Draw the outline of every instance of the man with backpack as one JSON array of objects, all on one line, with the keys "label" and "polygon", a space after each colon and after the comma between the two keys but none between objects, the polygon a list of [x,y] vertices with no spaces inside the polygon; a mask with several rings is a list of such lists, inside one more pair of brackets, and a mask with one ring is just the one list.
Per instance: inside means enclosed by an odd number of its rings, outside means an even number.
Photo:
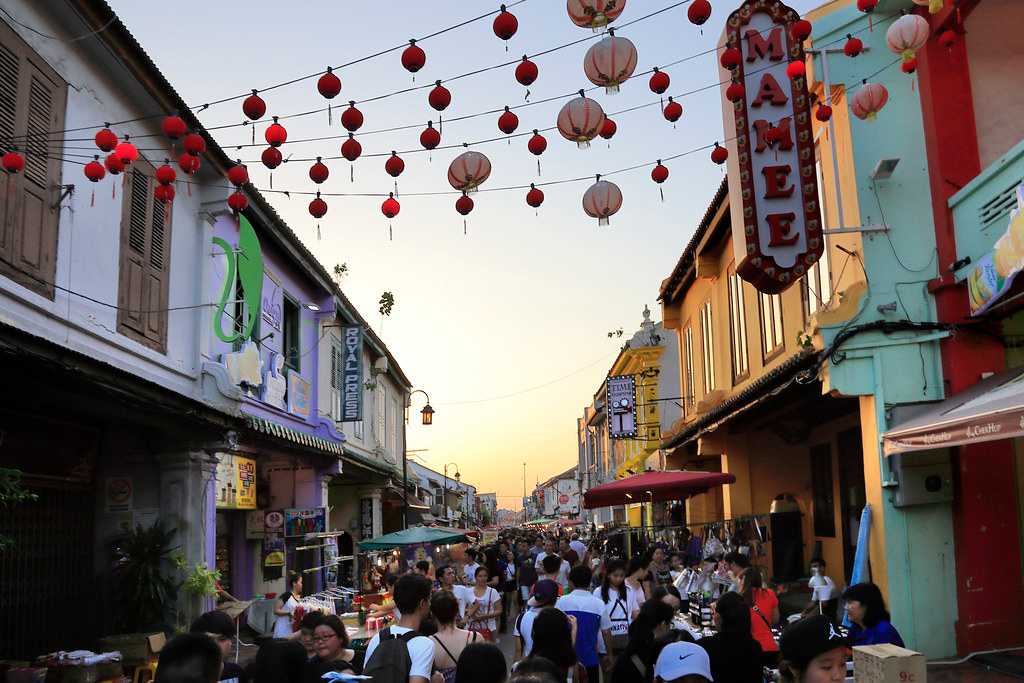
[{"label": "man with backpack", "polygon": [[559,585],[554,581],[545,579],[537,582],[534,591],[533,597],[529,599],[527,608],[521,612],[515,623],[513,634],[516,638],[516,661],[530,656],[533,645],[532,632],[533,622],[539,612],[545,608],[554,606],[559,596]]},{"label": "man with backpack", "polygon": [[381,631],[370,640],[365,655],[364,675],[372,677],[374,683],[430,683],[434,658],[434,647],[430,639],[418,633],[421,623],[429,613],[432,585],[428,577],[413,573],[401,576],[395,584],[393,595],[395,606],[401,617],[397,622]]}]

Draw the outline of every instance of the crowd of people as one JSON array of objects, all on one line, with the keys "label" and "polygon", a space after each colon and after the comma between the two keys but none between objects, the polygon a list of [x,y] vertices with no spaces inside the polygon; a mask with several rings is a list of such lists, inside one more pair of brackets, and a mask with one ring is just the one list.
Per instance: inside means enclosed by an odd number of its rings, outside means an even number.
[{"label": "crowd of people", "polygon": [[[578,536],[543,534],[514,529],[504,531],[496,542],[471,549],[439,566],[423,560],[401,575],[396,564],[384,582],[391,588],[392,604],[373,606],[372,613],[389,619],[358,654],[351,646],[345,624],[336,616],[307,612],[293,631],[289,604],[302,596],[301,579],[295,576],[277,605],[274,638],[261,642],[257,656],[244,670],[227,659],[235,638],[235,624],[222,611],[203,614],[188,633],[174,638],[161,654],[155,683],[311,683],[358,673],[378,683],[572,683],[761,683],[773,677],[788,683],[821,683],[845,680],[850,645],[904,643],[890,621],[880,590],[870,582],[851,586],[841,595],[852,627],[844,630],[836,623],[837,592],[821,558],[813,560],[807,607],[783,623],[779,598],[766,579],[762,567],[752,566],[747,556],[737,552],[707,556],[687,538],[678,550],[654,543],[642,554],[628,558],[601,542],[584,543]],[[695,628],[685,618],[691,596],[709,598],[714,628]],[[497,643],[502,634],[514,640],[514,655],[510,663]]]}]

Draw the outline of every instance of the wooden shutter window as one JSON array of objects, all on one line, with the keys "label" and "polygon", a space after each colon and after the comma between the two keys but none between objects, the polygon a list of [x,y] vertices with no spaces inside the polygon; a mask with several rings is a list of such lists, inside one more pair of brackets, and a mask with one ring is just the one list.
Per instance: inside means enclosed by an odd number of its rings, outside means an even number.
[{"label": "wooden shutter window", "polygon": [[166,352],[169,288],[169,256],[171,232],[170,206],[156,200],[153,194],[155,188],[154,167],[140,158],[125,174],[122,213],[122,229],[120,259],[118,332],[162,353]]},{"label": "wooden shutter window", "polygon": [[53,299],[58,233],[61,164],[59,160],[63,145],[63,127],[67,86],[65,81],[23,40],[4,22],[0,20],[0,141],[9,140],[26,156],[25,172],[12,176],[0,171],[0,179],[3,183],[0,193],[0,274],[48,298]]}]

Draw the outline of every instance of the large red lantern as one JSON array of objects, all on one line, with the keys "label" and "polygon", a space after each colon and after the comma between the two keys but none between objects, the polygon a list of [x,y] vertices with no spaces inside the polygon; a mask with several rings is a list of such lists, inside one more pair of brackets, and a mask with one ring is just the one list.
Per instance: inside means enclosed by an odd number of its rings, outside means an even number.
[{"label": "large red lantern", "polygon": [[859,38],[855,37],[850,34],[847,34],[847,40],[844,45],[843,49],[846,56],[853,57],[860,55],[864,48],[863,41]]},{"label": "large red lantern", "polygon": [[399,157],[394,150],[391,155],[385,162],[385,169],[388,174],[395,178],[399,177],[404,170],[405,164],[403,160]]},{"label": "large red lantern", "polygon": [[567,13],[574,24],[583,28],[589,28],[595,31],[611,23],[620,16],[625,7],[626,0],[567,0]]},{"label": "large red lantern", "polygon": [[440,80],[437,80],[434,87],[428,95],[428,102],[436,111],[443,111],[448,107],[451,102],[452,96],[449,90],[442,85]]},{"label": "large red lantern", "polygon": [[557,124],[559,131],[566,139],[577,143],[580,148],[588,147],[591,140],[598,136],[603,125],[606,117],[599,103],[593,99],[587,98],[581,89],[580,97],[572,99],[564,105],[558,115]]},{"label": "large red lantern", "polygon": [[603,139],[610,140],[617,133],[617,124],[611,119],[606,117],[605,121],[601,129],[599,134]]},{"label": "large red lantern", "polygon": [[315,163],[309,168],[309,176],[312,181],[317,184],[321,184],[326,181],[329,175],[329,169],[322,161],[322,157],[317,157]]},{"label": "large red lantern", "polygon": [[95,136],[95,144],[102,152],[109,152],[113,151],[117,144],[118,138],[108,126],[99,130]]},{"label": "large red lantern", "polygon": [[505,41],[507,41],[514,36],[518,29],[518,21],[515,15],[507,11],[506,6],[502,3],[499,13],[494,20],[492,28],[496,36]]},{"label": "large red lantern", "polygon": [[128,165],[137,160],[139,155],[138,150],[135,145],[129,142],[129,135],[124,135],[124,141],[117,145],[114,152],[122,162],[123,164]]},{"label": "large red lantern", "polygon": [[246,166],[239,161],[236,165],[227,170],[227,177],[230,182],[237,187],[239,187],[250,181],[249,178]]},{"label": "large red lantern", "polygon": [[243,112],[249,119],[254,121],[259,119],[266,113],[266,103],[258,94],[257,90],[253,89],[251,93],[243,102],[242,106]]},{"label": "large red lantern", "polygon": [[609,36],[601,40],[587,51],[584,61],[584,70],[589,80],[596,85],[605,87],[607,93],[611,94],[619,92],[620,85],[630,78],[634,72],[637,64],[637,52],[633,43],[628,39],[615,36],[613,28],[608,30]]},{"label": "large red lantern", "polygon": [[173,202],[176,194],[175,188],[171,185],[159,185],[154,188],[154,195],[155,199],[165,204]]},{"label": "large red lantern", "polygon": [[318,78],[317,87],[320,94],[327,99],[332,99],[341,93],[342,86],[340,78],[334,73],[332,67],[327,67],[325,73]]},{"label": "large red lantern", "polygon": [[716,142],[710,154],[711,160],[716,164],[720,165],[725,163],[728,158],[728,152],[727,148],[721,146]]},{"label": "large red lantern", "polygon": [[0,161],[5,171],[12,174],[17,174],[23,171],[25,164],[24,156],[14,150],[12,150],[5,153]]},{"label": "large red lantern", "polygon": [[169,185],[175,182],[177,174],[171,165],[165,159],[165,163],[155,170],[155,177],[159,184],[164,185]]},{"label": "large red lantern", "polygon": [[854,94],[850,102],[851,111],[860,119],[874,119],[876,115],[885,105],[888,99],[888,91],[883,85],[876,83],[868,83],[864,81]]},{"label": "large red lantern", "polygon": [[474,191],[488,179],[492,171],[491,162],[484,154],[470,150],[462,153],[452,161],[449,167],[447,177],[450,184],[454,189],[469,193]]},{"label": "large red lantern", "polygon": [[800,19],[794,22],[793,22],[790,28],[790,33],[793,39],[798,42],[801,42],[805,40],[811,35],[813,28],[811,22],[804,19]]},{"label": "large red lantern", "polygon": [[620,210],[623,200],[622,193],[618,186],[611,182],[600,180],[600,176],[597,176],[597,181],[585,192],[582,202],[584,211],[593,218],[597,218],[600,226],[609,225],[610,217]]},{"label": "large red lantern", "polygon": [[206,151],[206,142],[202,135],[195,133],[191,133],[186,135],[182,143],[186,153],[197,156]]},{"label": "large red lantern", "polygon": [[228,197],[227,203],[228,203],[230,209],[236,213],[239,213],[245,210],[248,205],[248,200],[244,193],[240,191],[236,191]]},{"label": "large red lantern", "polygon": [[[112,175],[118,175],[124,171],[125,166],[115,154],[111,153],[104,160],[104,165],[107,171]],[[196,158],[186,154],[185,156],[189,156],[191,158]]]},{"label": "large red lantern", "polygon": [[689,21],[695,25],[700,26],[704,24],[710,17],[712,12],[712,8],[709,0],[693,0],[687,10],[687,14]]},{"label": "large red lantern", "polygon": [[526,196],[526,201],[528,205],[536,209],[541,206],[545,198],[543,191],[538,188],[537,189],[533,183],[529,186],[531,187]]},{"label": "large red lantern", "polygon": [[428,121],[427,126],[421,133],[420,138],[420,142],[423,147],[428,150],[433,150],[441,143],[441,136],[437,129],[432,126],[432,121]]},{"label": "large red lantern", "polygon": [[519,124],[519,118],[514,112],[510,111],[510,107],[506,106],[504,108],[504,112],[499,116],[497,124],[499,129],[504,133],[509,135],[515,132]]},{"label": "large red lantern", "polygon": [[273,123],[269,126],[265,132],[265,138],[268,144],[274,147],[278,147],[284,144],[287,139],[287,132],[283,125],[278,123],[278,116],[273,116]]},{"label": "large red lantern", "polygon": [[517,66],[515,72],[515,78],[520,84],[527,87],[536,81],[539,74],[539,70],[536,64],[530,60],[525,54],[522,60]]},{"label": "large red lantern", "polygon": [[195,174],[199,169],[201,164],[200,158],[187,153],[184,153],[178,157],[178,164],[184,174],[191,176]]},{"label": "large red lantern", "polygon": [[652,76],[650,77],[649,84],[650,89],[656,94],[663,94],[669,89],[671,80],[669,75],[665,72],[661,71],[658,67],[654,67]]},{"label": "large red lantern", "polygon": [[99,156],[94,154],[94,159],[86,164],[83,169],[85,177],[92,182],[95,183],[102,179],[106,174],[106,170],[104,166],[99,160]]},{"label": "large red lantern", "polygon": [[344,128],[352,133],[356,131],[364,124],[364,117],[360,110],[356,108],[355,101],[349,101],[349,108],[345,109],[341,116],[341,123]]},{"label": "large red lantern", "polygon": [[172,115],[164,118],[161,126],[163,134],[171,140],[176,140],[187,134],[187,126],[184,120],[180,117],[176,115]]},{"label": "large red lantern", "polygon": [[667,121],[674,123],[680,119],[683,113],[682,105],[677,102],[670,96],[668,99],[668,103],[663,110],[663,115]]},{"label": "large red lantern", "polygon": [[283,156],[280,150],[275,147],[268,147],[261,153],[261,160],[265,167],[271,170],[275,169],[283,162]]},{"label": "large red lantern", "polygon": [[416,39],[410,39],[409,45],[402,53],[401,58],[401,62],[404,68],[414,74],[423,68],[427,59],[424,51],[416,45]]}]

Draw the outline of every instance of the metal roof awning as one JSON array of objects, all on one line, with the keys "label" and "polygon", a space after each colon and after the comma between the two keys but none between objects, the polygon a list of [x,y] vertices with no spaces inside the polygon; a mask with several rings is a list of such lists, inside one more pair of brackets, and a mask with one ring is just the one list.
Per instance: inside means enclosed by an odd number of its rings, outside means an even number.
[{"label": "metal roof awning", "polygon": [[678,471],[650,471],[620,480],[611,482],[594,487],[584,493],[584,507],[588,509],[624,504],[679,500],[705,492],[711,488],[736,482],[736,477],[728,472]]},{"label": "metal roof awning", "polygon": [[1024,436],[1024,368],[1017,368],[987,378],[964,392],[932,405],[916,416],[882,434],[884,453],[890,454],[957,446]]},{"label": "metal roof awning", "polygon": [[318,450],[340,457],[343,453],[343,444],[339,442],[333,442],[323,438],[301,432],[267,419],[254,416],[246,416],[246,424],[255,431],[282,439],[307,448]]}]

